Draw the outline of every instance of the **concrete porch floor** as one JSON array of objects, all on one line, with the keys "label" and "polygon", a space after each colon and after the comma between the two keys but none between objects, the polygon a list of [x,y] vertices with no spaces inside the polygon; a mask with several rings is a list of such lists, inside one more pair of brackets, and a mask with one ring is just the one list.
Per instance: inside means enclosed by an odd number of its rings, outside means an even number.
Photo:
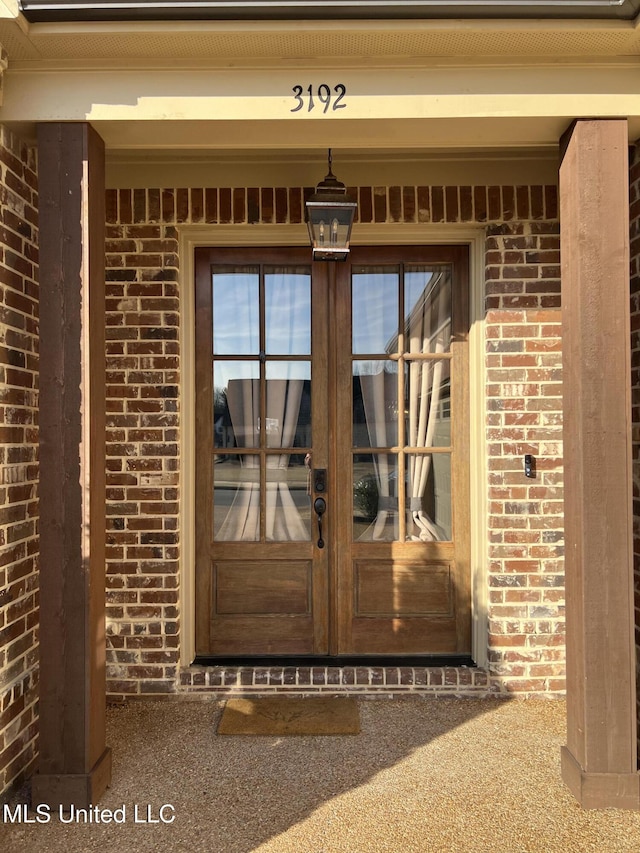
[{"label": "concrete porch floor", "polygon": [[[362,731],[358,736],[326,737],[222,737],[214,733],[223,701],[138,701],[108,708],[108,741],[114,753],[113,781],[98,809],[119,810],[126,823],[62,823],[54,812],[48,824],[0,823],[0,846],[4,853],[80,853],[109,850],[119,853],[155,853],[159,850],[195,853],[402,853],[407,850],[428,853],[508,853],[637,852],[640,848],[640,813],[619,811],[583,811],[560,780],[560,748],[565,740],[564,701],[404,697],[359,699]],[[26,802],[27,786],[11,803]]]}]

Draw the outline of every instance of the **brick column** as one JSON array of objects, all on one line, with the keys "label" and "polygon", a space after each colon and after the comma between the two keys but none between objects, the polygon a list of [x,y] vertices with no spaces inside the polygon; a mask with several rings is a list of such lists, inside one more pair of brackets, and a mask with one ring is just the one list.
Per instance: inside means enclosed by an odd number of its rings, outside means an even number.
[{"label": "brick column", "polygon": [[577,120],[563,139],[564,151],[560,171],[560,194],[564,392],[565,502],[567,621],[567,744],[562,753],[563,778],[584,808],[640,808],[640,787],[636,764],[636,711],[631,504],[631,453],[629,311],[629,195],[626,120]]},{"label": "brick column", "polygon": [[32,798],[34,804],[86,807],[98,800],[111,779],[111,754],[105,746],[105,360],[104,231],[105,225],[104,148],[101,138],[84,123],[49,123],[38,127],[40,212],[40,496],[41,583],[40,612],[40,773],[33,779]]}]

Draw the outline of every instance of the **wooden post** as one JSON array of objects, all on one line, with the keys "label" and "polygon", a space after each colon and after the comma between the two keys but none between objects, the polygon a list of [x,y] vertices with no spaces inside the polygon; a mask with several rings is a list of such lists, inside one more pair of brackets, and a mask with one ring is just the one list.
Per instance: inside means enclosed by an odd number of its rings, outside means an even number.
[{"label": "wooden post", "polygon": [[564,413],[565,509],[567,624],[567,745],[562,752],[562,776],[579,802],[586,808],[640,808],[640,787],[636,756],[636,699],[633,601],[629,281],[629,228],[628,135],[626,120],[577,120],[565,134],[560,172]]},{"label": "wooden post", "polygon": [[83,123],[51,123],[38,126],[40,266],[40,765],[32,784],[32,802],[86,808],[97,801],[111,781],[111,752],[105,745],[105,301],[104,248],[105,211],[104,144],[92,127]]}]

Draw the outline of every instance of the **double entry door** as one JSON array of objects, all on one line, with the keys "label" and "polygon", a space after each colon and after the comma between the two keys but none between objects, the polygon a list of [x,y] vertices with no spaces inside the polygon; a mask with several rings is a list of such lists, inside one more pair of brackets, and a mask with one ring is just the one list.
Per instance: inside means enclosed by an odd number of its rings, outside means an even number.
[{"label": "double entry door", "polygon": [[466,247],[355,247],[346,263],[311,263],[309,248],[197,249],[196,256],[196,654],[205,657],[470,654],[468,387],[468,253]]}]

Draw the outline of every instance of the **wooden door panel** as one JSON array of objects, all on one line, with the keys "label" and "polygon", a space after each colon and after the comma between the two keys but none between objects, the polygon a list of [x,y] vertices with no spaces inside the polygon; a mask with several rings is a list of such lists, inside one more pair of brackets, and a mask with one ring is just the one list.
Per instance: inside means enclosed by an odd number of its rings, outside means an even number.
[{"label": "wooden door panel", "polygon": [[[338,653],[346,655],[387,655],[470,654],[471,628],[468,538],[469,516],[469,439],[467,359],[468,315],[468,251],[461,247],[401,247],[352,250],[350,263],[339,270],[333,311],[335,363],[336,433],[333,445],[338,493],[335,580],[337,595]],[[372,312],[369,302],[381,308]]]},{"label": "wooden door panel", "polygon": [[436,563],[425,560],[420,562],[400,560],[390,562],[385,560],[364,561],[354,560],[354,618],[386,616],[392,618],[427,616],[453,616],[454,610],[453,583],[453,563]]},{"label": "wooden door panel", "polygon": [[402,618],[369,617],[365,619],[354,619],[351,632],[349,654],[358,655],[402,656],[407,655],[441,655],[455,653],[457,644],[456,625],[449,619]]},{"label": "wooden door panel", "polygon": [[214,607],[217,614],[226,615],[254,614],[259,615],[310,615],[312,610],[312,596],[311,591],[312,566],[310,561],[288,561],[284,563],[271,561],[251,562],[234,561],[224,562],[215,561],[213,567],[215,599]]},{"label": "wooden door panel", "polygon": [[326,277],[320,270],[312,279],[310,257],[307,249],[242,249],[196,249],[196,508],[196,569],[197,655],[209,657],[326,654],[328,650],[328,549],[318,548],[309,466],[327,468]]},{"label": "wooden door panel", "polygon": [[312,616],[290,616],[279,614],[275,616],[227,616],[215,614],[210,623],[210,642],[217,656],[274,655],[309,655],[317,653],[314,647],[314,628]]}]

